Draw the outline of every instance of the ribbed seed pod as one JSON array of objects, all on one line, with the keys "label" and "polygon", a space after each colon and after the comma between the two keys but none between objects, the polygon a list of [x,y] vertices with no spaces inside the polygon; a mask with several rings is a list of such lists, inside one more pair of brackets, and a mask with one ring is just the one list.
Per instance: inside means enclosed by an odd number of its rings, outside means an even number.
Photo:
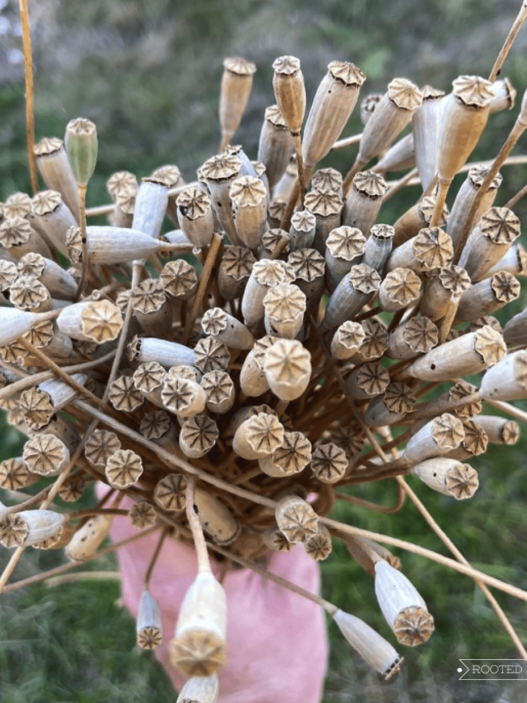
[{"label": "ribbed seed pod", "polygon": [[0,225],[0,243],[10,254],[17,261],[28,253],[35,252],[40,254],[45,257],[50,258],[51,254],[47,245],[40,235],[34,230],[28,220],[20,217],[5,218]]},{"label": "ribbed seed pod", "polygon": [[253,75],[256,71],[256,67],[253,63],[242,58],[226,58],[223,62],[224,70],[221,83],[219,113],[222,132],[222,147],[227,145],[238,128],[247,105],[253,82]]},{"label": "ribbed seed pod", "polygon": [[134,314],[145,334],[153,336],[165,337],[170,336],[172,328],[172,310],[165,290],[161,279],[146,279],[137,285],[132,292],[132,306]]},{"label": "ribbed seed pod", "polygon": [[520,435],[520,431],[518,423],[498,416],[482,415],[478,415],[474,417],[474,422],[482,428],[486,432],[489,442],[497,444],[513,445],[518,442]]},{"label": "ribbed seed pod", "polygon": [[47,354],[53,357],[67,358],[72,356],[73,346],[70,338],[57,330],[51,320],[44,320],[34,325],[23,337],[37,348],[45,349]]},{"label": "ribbed seed pod", "polygon": [[342,217],[342,224],[358,228],[368,239],[370,230],[376,219],[381,206],[383,197],[388,186],[382,175],[371,171],[361,171],[354,176],[351,186],[347,192]]},{"label": "ribbed seed pod", "polygon": [[333,168],[330,167],[317,170],[313,175],[311,182],[311,186],[312,190],[322,193],[329,192],[336,192],[343,199],[343,191],[342,186],[343,182],[343,178],[340,172]]},{"label": "ribbed seed pod", "polygon": [[93,556],[108,534],[112,523],[112,516],[100,515],[95,515],[79,528],[67,546],[65,550],[66,555],[70,561],[77,563],[82,563]]},{"label": "ribbed seed pod", "polygon": [[373,669],[382,675],[386,680],[398,672],[402,663],[402,659],[390,643],[364,622],[358,618],[339,609],[332,615],[335,622],[350,645]]},{"label": "ribbed seed pod", "polygon": [[35,325],[39,322],[47,320],[50,317],[45,313],[40,314],[32,312],[26,312],[19,309],[0,307],[0,344],[4,346],[16,341],[19,337],[26,333]]},{"label": "ribbed seed pod", "polygon": [[197,382],[179,377],[170,377],[167,375],[164,380],[161,395],[162,401],[165,407],[179,416],[184,418],[191,417],[200,413],[204,410],[207,398],[205,391]]},{"label": "ribbed seed pod", "polygon": [[164,181],[156,178],[148,177],[150,178],[143,178],[136,195],[133,219],[132,224],[132,229],[145,233],[154,239],[158,238],[161,231],[162,224],[166,213],[168,202],[168,188]]},{"label": "ribbed seed pod", "polygon": [[303,75],[300,66],[300,61],[294,56],[283,56],[276,59],[273,64],[273,88],[278,107],[293,136],[300,134],[306,106],[306,96]]},{"label": "ribbed seed pod", "polygon": [[460,300],[462,295],[470,289],[470,279],[465,269],[451,264],[440,268],[438,275],[428,279],[422,299],[420,309],[422,314],[434,321],[441,319],[446,314],[451,300]]},{"label": "ribbed seed pod", "polygon": [[315,215],[307,209],[296,211],[291,219],[290,234],[290,250],[293,252],[305,248],[310,248],[313,244],[315,236],[316,226],[317,221]]},{"label": "ribbed seed pod", "polygon": [[255,262],[252,268],[251,273],[244,290],[241,306],[242,314],[246,325],[251,326],[263,319],[265,312],[263,301],[268,291],[272,286],[285,282],[291,282],[288,274],[284,266],[284,262],[266,259]]},{"label": "ribbed seed pod", "polygon": [[465,436],[463,424],[460,419],[448,413],[443,414],[426,423],[418,432],[411,437],[401,456],[401,463],[416,464],[427,459],[447,454],[459,447]]},{"label": "ribbed seed pod", "polygon": [[338,227],[341,223],[341,215],[344,204],[342,198],[336,192],[329,192],[321,193],[317,191],[312,191],[305,196],[304,205],[306,209],[314,215],[316,220],[315,235],[312,246],[322,255],[325,253],[326,241],[331,231]]},{"label": "ribbed seed pod", "polygon": [[394,250],[387,261],[386,268],[388,272],[400,267],[410,268],[418,273],[431,272],[451,263],[453,258],[453,248],[452,241],[449,235],[437,226],[430,228],[424,228],[414,237],[408,240]]},{"label": "ribbed seed pod", "polygon": [[168,512],[178,512],[185,509],[185,500],[187,484],[187,480],[185,476],[181,474],[169,474],[162,479],[156,484],[153,495],[155,503],[162,509]]},{"label": "ribbed seed pod", "polygon": [[294,150],[294,142],[289,129],[281,114],[277,105],[273,105],[265,109],[265,115],[260,134],[258,152],[258,160],[265,165],[269,188],[273,188],[284,174]]},{"label": "ribbed seed pod", "polygon": [[379,560],[375,565],[375,591],[379,605],[384,616],[399,642],[408,646],[416,646],[428,640],[434,629],[434,619],[427,610],[426,603],[412,584],[406,577],[383,560]]},{"label": "ribbed seed pod", "polygon": [[181,690],[176,703],[217,703],[219,694],[219,681],[217,675],[207,677],[198,676],[189,678]]},{"label": "ribbed seed pod", "polygon": [[155,525],[156,515],[154,506],[149,502],[145,500],[138,500],[129,511],[128,518],[132,527],[143,530]]},{"label": "ribbed seed pod", "polygon": [[0,463],[0,486],[9,491],[17,491],[26,487],[39,480],[38,476],[32,475],[22,457],[13,458],[7,459]]},{"label": "ribbed seed pod", "polygon": [[349,273],[340,282],[330,297],[321,326],[321,330],[327,330],[337,326],[356,315],[368,302],[380,286],[381,278],[377,271],[370,267],[363,264],[359,264],[352,267]]},{"label": "ribbed seed pod", "polygon": [[363,98],[360,104],[360,111],[361,121],[364,126],[371,117],[383,96],[382,94],[369,94],[364,98]]},{"label": "ribbed seed pod", "polygon": [[390,381],[389,372],[378,363],[374,362],[370,362],[362,365],[353,370],[348,379],[346,385],[347,394],[351,397],[358,400],[364,400],[372,398],[377,395],[384,393]]},{"label": "ribbed seed pod", "polygon": [[[101,264],[109,265],[114,264],[121,264],[147,258],[153,254],[164,249],[169,245],[159,241],[141,230],[107,226],[88,226],[86,230],[88,256],[90,265]],[[83,256],[83,245],[80,228],[74,227],[68,230],[66,238],[67,252],[69,257],[73,263],[81,263]]]},{"label": "ribbed seed pod", "polygon": [[261,470],[267,475],[277,477],[284,477],[293,475],[302,471],[311,460],[312,456],[312,445],[302,432],[293,432],[284,432],[282,445],[276,449],[271,454],[259,459],[259,465]]},{"label": "ribbed seed pod", "polygon": [[195,508],[204,531],[219,545],[229,545],[240,535],[240,524],[234,517],[229,509],[217,498],[211,494],[198,488],[195,493]]},{"label": "ribbed seed pod", "polygon": [[408,268],[398,267],[386,275],[380,286],[378,296],[379,304],[382,309],[388,312],[395,312],[407,308],[419,300],[421,293],[421,279],[412,269]]},{"label": "ribbed seed pod", "polygon": [[71,166],[76,179],[79,185],[86,185],[90,179],[94,171],[97,159],[98,145],[97,132],[95,124],[86,118],[75,118],[69,122],[66,128],[64,143]]},{"label": "ribbed seed pod", "polygon": [[20,217],[29,219],[31,212],[31,199],[29,195],[25,193],[19,192],[9,196],[3,205],[3,217],[6,218]]},{"label": "ribbed seed pod", "polygon": [[251,349],[254,343],[254,337],[245,326],[235,318],[224,311],[222,308],[216,307],[206,311],[202,318],[201,326],[204,333],[213,337],[230,348],[237,349]]},{"label": "ribbed seed pod", "polygon": [[332,443],[318,445],[313,452],[311,464],[311,468],[315,477],[321,482],[330,484],[335,483],[342,479],[348,467],[348,460],[343,449]]},{"label": "ribbed seed pod", "polygon": [[165,377],[165,370],[162,365],[157,362],[146,362],[138,366],[132,377],[135,388],[148,400],[159,407],[163,407],[161,396],[162,385]]},{"label": "ribbed seed pod", "polygon": [[506,323],[503,332],[503,336],[506,343],[515,345],[517,344],[522,345],[527,344],[527,309],[525,309],[513,317]]},{"label": "ribbed seed pod", "polygon": [[279,500],[275,512],[276,521],[279,529],[286,537],[290,543],[306,542],[307,540],[318,532],[318,517],[310,504],[305,501],[297,495],[287,495]]},{"label": "ribbed seed pod", "polygon": [[425,317],[413,318],[407,322],[403,323],[395,328],[390,335],[388,343],[388,356],[393,359],[410,359],[422,354],[425,354],[435,347],[439,340],[439,335],[437,327],[431,320]]},{"label": "ribbed seed pod", "polygon": [[283,533],[276,527],[270,527],[262,532],[262,536],[265,544],[270,550],[281,552],[290,552],[293,546],[287,539]]},{"label": "ribbed seed pod", "polygon": [[109,457],[106,463],[105,474],[109,484],[114,488],[121,490],[128,488],[137,483],[143,472],[143,465],[141,457],[131,450],[124,450],[120,449]]},{"label": "ribbed seed pod", "polygon": [[124,375],[118,377],[111,385],[108,398],[113,407],[120,412],[132,413],[143,405],[145,399],[142,393],[137,388],[133,377]]},{"label": "ribbed seed pod", "polygon": [[179,447],[179,430],[176,423],[172,421],[169,413],[164,410],[158,410],[145,414],[141,420],[139,432],[147,439],[159,445],[168,451],[174,453],[178,451]]},{"label": "ribbed seed pod", "polygon": [[233,450],[240,456],[245,459],[253,460],[262,458],[273,453],[276,449],[282,445],[284,438],[284,428],[277,418],[266,413],[259,413],[250,417],[239,426],[234,435],[233,442]]},{"label": "ribbed seed pod", "polygon": [[388,347],[388,333],[386,327],[380,320],[373,319],[371,320],[365,320],[362,324],[362,329],[364,333],[364,337],[360,347],[356,353],[350,359],[353,364],[358,365],[378,359],[384,355]]},{"label": "ribbed seed pod", "polygon": [[164,289],[169,296],[178,300],[188,300],[193,297],[197,289],[199,281],[195,268],[182,258],[165,264],[160,274],[160,280]]},{"label": "ribbed seed pod", "polygon": [[21,511],[13,515],[9,515],[7,523],[4,527],[1,542],[6,548],[30,546],[51,538],[61,529],[65,519],[64,515],[48,510],[29,510],[25,511]]},{"label": "ribbed seed pod", "polygon": [[295,284],[306,295],[307,309],[307,315],[314,314],[317,310],[324,291],[325,281],[325,262],[323,256],[316,249],[306,248],[292,252],[288,257],[288,262],[292,267],[296,277]]},{"label": "ribbed seed pod", "polygon": [[0,259],[0,291],[5,291],[9,289],[17,278],[17,266],[13,261],[9,261],[5,259]]},{"label": "ribbed seed pod", "polygon": [[304,544],[306,552],[314,561],[321,561],[327,559],[332,550],[331,534],[324,524],[318,523],[318,532],[307,540]]},{"label": "ribbed seed pod", "polygon": [[427,485],[434,490],[453,497],[457,500],[469,499],[473,496],[479,485],[477,471],[467,464],[463,464],[456,459],[443,457],[436,457],[417,464],[412,468],[412,472],[416,475]]},{"label": "ribbed seed pod", "polygon": [[246,283],[251,273],[253,265],[256,260],[252,252],[245,247],[237,246],[226,246],[224,253],[218,268],[217,279],[218,290],[224,299],[228,301],[232,300],[242,295]]},{"label": "ribbed seed pod", "polygon": [[[185,185],[185,181],[178,167],[172,164],[167,164],[156,169],[152,172],[151,177],[155,181],[163,183],[170,189],[183,187]],[[167,207],[167,214],[176,227],[178,223],[177,207],[176,203],[177,199],[177,194],[173,195],[169,195]]]},{"label": "ribbed seed pod", "polygon": [[[269,208],[269,213],[270,217],[278,220],[277,224],[270,225],[278,228],[282,219],[287,203],[290,198],[298,176],[298,168],[295,154],[293,155],[283,175],[276,185],[273,192],[273,199]],[[272,208],[275,207],[274,214]]]},{"label": "ribbed seed pod", "polygon": [[204,374],[200,384],[205,391],[207,398],[206,406],[208,411],[218,414],[225,414],[231,409],[235,401],[235,389],[234,384],[229,374],[225,371],[216,370]]},{"label": "ribbed seed pod", "polygon": [[388,172],[394,172],[406,169],[411,168],[415,165],[415,156],[414,135],[410,133],[393,144],[380,158],[375,167],[375,171],[384,174]]},{"label": "ribbed seed pod", "polygon": [[514,275],[523,277],[527,276],[527,252],[521,244],[518,243],[511,246],[502,258],[489,269],[488,269],[485,276],[490,276],[500,271],[506,271]]},{"label": "ribbed seed pod", "polygon": [[63,309],[57,318],[57,325],[60,331],[75,339],[83,341],[101,343],[116,339],[123,325],[123,320],[119,309],[113,304],[105,299],[93,302],[85,302],[73,304]]},{"label": "ribbed seed pod", "polygon": [[23,454],[23,459],[27,467],[32,473],[44,476],[55,476],[59,474],[68,466],[70,459],[70,453],[68,447],[60,439],[53,435],[44,433],[35,435],[25,443]]},{"label": "ribbed seed pod", "polygon": [[35,549],[50,550],[50,549],[55,550],[64,549],[69,543],[75,533],[75,526],[68,522],[64,522],[57,532],[50,537],[32,545]]},{"label": "ribbed seed pod", "polygon": [[96,429],[92,433],[86,443],[85,450],[86,459],[95,467],[104,469],[109,457],[121,448],[121,442],[115,433],[105,430]]},{"label": "ribbed seed pod", "polygon": [[65,270],[52,260],[43,257],[37,253],[29,253],[20,259],[17,265],[20,276],[31,276],[39,279],[48,290],[53,297],[63,300],[71,300],[75,296],[77,289],[77,285],[72,276],[68,274]]},{"label": "ribbed seed pod", "polygon": [[412,116],[412,132],[414,137],[415,159],[423,190],[426,191],[436,173],[437,167],[438,143],[441,126],[442,99],[445,95],[444,91],[426,85],[421,89],[423,101],[421,106],[415,110]]},{"label": "ribbed seed pod", "polygon": [[338,327],[331,341],[331,353],[334,358],[340,360],[350,359],[358,350],[364,341],[365,336],[365,332],[361,324],[357,322],[346,321]]},{"label": "ribbed seed pod", "polygon": [[59,251],[68,257],[67,234],[71,227],[77,227],[77,223],[72,210],[66,204],[61,194],[55,190],[47,190],[39,193],[34,196],[32,203],[32,217],[31,221],[32,225],[46,242],[50,243]]},{"label": "ribbed seed pod", "polygon": [[229,191],[237,234],[242,243],[252,250],[256,249],[260,246],[263,233],[267,228],[267,192],[265,186],[259,178],[248,176],[243,176],[234,180],[230,186]]},{"label": "ribbed seed pod", "polygon": [[214,337],[206,337],[199,340],[194,349],[195,365],[202,373],[207,373],[211,371],[220,370],[224,371],[228,369],[230,363],[231,357],[227,347]]},{"label": "ribbed seed pod", "polygon": [[[72,454],[77,448],[81,440],[79,435],[70,422],[69,423],[61,413],[55,413],[47,424],[40,428],[41,433],[53,434],[64,442]],[[30,432],[26,432],[26,434],[30,434]]]},{"label": "ribbed seed pod", "polygon": [[39,281],[33,277],[29,276],[19,276],[10,289],[10,301],[15,307],[35,313],[50,311],[52,307],[52,298],[47,288]]},{"label": "ribbed seed pod", "polygon": [[306,168],[311,169],[328,154],[334,143],[339,137],[356,105],[360,89],[366,78],[360,69],[350,62],[332,61],[328,66],[328,72],[319,85],[306,121],[303,140],[303,156]]},{"label": "ribbed seed pod", "polygon": [[109,218],[109,224],[118,227],[126,227],[131,228],[133,222],[133,218],[135,210],[135,205],[138,189],[138,185],[136,182],[133,187],[122,188],[116,195],[115,200],[115,206],[113,211]]},{"label": "ribbed seed pod", "polygon": [[463,422],[465,436],[461,444],[457,449],[447,455],[451,458],[462,461],[484,454],[488,446],[488,438],[484,429],[480,426],[471,420],[464,419]]},{"label": "ribbed seed pod", "polygon": [[59,497],[66,502],[77,502],[83,495],[86,484],[84,478],[79,474],[74,474],[64,483],[58,493]]},{"label": "ribbed seed pod", "polygon": [[[67,405],[78,395],[78,391],[74,389],[68,384],[61,380],[57,379],[51,379],[41,383],[33,388],[28,389],[21,394],[19,405],[24,412],[29,426],[36,430],[45,426],[50,420],[52,416]],[[72,379],[84,386],[87,379],[86,374],[73,374]]]},{"label": "ribbed seed pod", "polygon": [[482,216],[476,227],[470,235],[460,256],[459,265],[465,268],[472,281],[478,281],[485,277],[489,269],[502,258],[521,233],[521,226],[518,217],[508,208],[493,207]]},{"label": "ribbed seed pod", "polygon": [[200,171],[208,186],[215,214],[232,244],[237,245],[241,243],[238,238],[236,232],[229,193],[229,188],[233,181],[241,175],[242,163],[238,157],[225,152],[207,160]]},{"label": "ribbed seed pod", "polygon": [[230,420],[224,433],[225,437],[229,440],[233,438],[236,431],[245,420],[260,413],[265,413],[278,418],[278,413],[269,406],[265,404],[262,404],[258,406],[245,406],[234,413]]},{"label": "ribbed seed pod", "polygon": [[190,348],[178,343],[150,337],[135,337],[128,347],[128,352],[130,360],[138,364],[156,361],[166,368],[180,364],[194,365],[195,361],[195,352]]},{"label": "ribbed seed pod", "polygon": [[265,326],[268,334],[288,339],[294,339],[301,330],[307,305],[306,296],[297,285],[288,283],[279,283],[268,290],[264,299],[265,317]]},{"label": "ribbed seed pod", "polygon": [[410,386],[401,383],[395,382],[389,385],[383,395],[376,396],[369,404],[364,414],[364,420],[365,424],[375,427],[380,427],[399,423],[412,408],[416,401],[415,397]]},{"label": "ribbed seed pod", "polygon": [[271,336],[265,336],[255,342],[253,348],[246,357],[241,368],[239,381],[241,390],[246,396],[253,397],[257,397],[269,390],[269,384],[265,373],[264,362],[265,351],[279,338]]},{"label": "ribbed seed pod", "polygon": [[214,232],[214,220],[211,199],[201,188],[192,186],[187,188],[178,195],[176,201],[178,222],[188,240],[195,246],[201,248],[208,246],[212,240]]},{"label": "ribbed seed pod", "polygon": [[[418,234],[420,230],[429,226],[433,217],[437,199],[434,195],[430,195],[423,198],[405,212],[394,224],[395,233],[392,246],[397,247]],[[448,213],[446,206],[444,206],[439,226],[443,228],[447,225]]]},{"label": "ribbed seed pod", "polygon": [[124,170],[113,173],[107,181],[106,185],[108,192],[114,201],[118,194],[129,189],[137,189],[138,185],[137,179],[135,175],[128,171]]},{"label": "ribbed seed pod", "polygon": [[519,282],[512,274],[502,271],[475,284],[461,296],[455,322],[466,320],[473,320],[493,313],[519,297],[521,288]]},{"label": "ribbed seed pod", "polygon": [[381,273],[385,264],[389,257],[392,250],[393,239],[395,231],[390,225],[380,224],[371,226],[370,235],[366,243],[362,263],[370,266]]},{"label": "ribbed seed pod", "polygon": [[37,165],[45,183],[48,188],[60,192],[66,204],[78,221],[79,215],[79,198],[77,184],[63,141],[57,138],[44,138],[34,146]]},{"label": "ribbed seed pod", "polygon": [[227,620],[225,591],[209,570],[199,573],[186,593],[182,603],[176,627],[175,637],[170,644],[170,662],[188,676],[197,676],[204,677],[214,675],[226,662],[226,626]]},{"label": "ribbed seed pod", "polygon": [[[274,258],[273,254],[284,238],[289,242],[289,236],[287,232],[279,228],[274,228],[272,229],[267,229],[263,234],[261,238],[261,243],[258,249],[258,259],[267,259]],[[287,254],[290,250],[288,243],[282,251]]]},{"label": "ribbed seed pod", "polygon": [[[450,406],[453,401],[472,395],[476,392],[477,388],[471,384],[461,380],[444,393],[439,396],[427,404],[427,411],[434,411],[436,415],[445,412]],[[463,420],[467,419],[476,415],[480,412],[482,406],[481,401],[474,401],[466,405],[451,411],[451,413]]]},{"label": "ribbed seed pod", "polygon": [[481,381],[479,393],[484,400],[518,400],[527,398],[527,352],[522,350],[507,354],[494,366],[486,371]]},{"label": "ribbed seed pod", "polygon": [[151,650],[161,645],[163,640],[161,616],[159,607],[154,597],[147,588],[142,594],[140,599],[136,627],[137,644],[143,649]]},{"label": "ribbed seed pod", "polygon": [[289,401],[299,398],[307,388],[311,374],[311,356],[308,350],[304,348],[302,344],[296,340],[279,340],[266,350],[264,360],[264,367],[268,383],[273,393],[282,400]]},{"label": "ribbed seed pod", "polygon": [[211,418],[203,414],[199,414],[192,417],[185,419],[181,426],[181,431],[179,439],[179,444],[181,449],[185,455],[191,458],[199,458],[206,455],[214,446],[219,436],[219,431],[216,422]]}]

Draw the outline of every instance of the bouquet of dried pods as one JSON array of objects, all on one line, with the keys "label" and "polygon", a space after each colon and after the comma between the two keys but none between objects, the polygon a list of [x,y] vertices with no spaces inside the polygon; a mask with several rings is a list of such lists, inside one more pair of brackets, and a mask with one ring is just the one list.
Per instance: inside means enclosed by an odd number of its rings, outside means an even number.
[{"label": "bouquet of dried pods", "polygon": [[[197,169],[196,180],[186,183],[176,165],[163,165],[139,183],[133,173],[118,171],[107,181],[112,204],[86,210],[85,193],[97,161],[97,130],[90,120],[79,118],[68,123],[64,139],[43,137],[34,147],[28,119],[30,154],[35,194],[14,193],[0,208],[0,402],[11,425],[28,437],[21,455],[0,464],[0,485],[13,493],[14,505],[0,507],[0,542],[14,553],[0,579],[0,592],[23,586],[26,580],[6,585],[25,547],[66,550],[67,569],[97,557],[115,515],[126,515],[142,536],[156,531],[195,544],[200,568],[184,600],[175,633],[170,633],[172,663],[190,678],[180,700],[215,701],[218,695],[217,673],[227,659],[225,591],[210,569],[209,552],[276,580],[324,607],[352,646],[378,672],[388,677],[399,670],[402,658],[390,643],[356,616],[268,572],[260,563],[271,550],[287,551],[299,543],[314,560],[326,560],[337,538],[373,577],[379,606],[398,643],[413,646],[428,640],[435,622],[417,588],[402,574],[400,560],[381,543],[413,551],[472,577],[490,600],[524,659],[527,655],[488,585],[527,601],[527,592],[473,569],[441,531],[403,477],[413,475],[431,489],[460,500],[472,498],[478,487],[478,474],[469,462],[491,443],[515,444],[525,413],[508,402],[527,398],[527,311],[514,315],[502,329],[493,313],[519,297],[521,276],[527,276],[527,253],[519,242],[520,222],[512,209],[527,189],[502,206],[494,205],[503,178],[499,171],[527,125],[527,96],[522,99],[510,136],[488,163],[470,163],[470,156],[494,112],[515,107],[515,89],[497,76],[527,12],[524,5],[488,78],[466,75],[454,79],[450,93],[395,77],[382,95],[359,96],[366,77],[352,62],[331,61],[306,114],[306,95],[299,59],[283,55],[273,63],[274,104],[265,110],[256,161],[231,142],[249,101],[255,65],[241,58],[225,59],[220,98],[221,150]],[[338,488],[382,480],[397,482],[400,506],[408,495],[453,552],[453,560],[404,541],[336,522],[328,517],[336,499],[369,504]],[[152,557],[136,623],[139,646],[152,649],[162,642],[160,609],[147,586],[159,549]],[[385,222],[382,205],[414,179],[423,185],[416,203],[394,222]],[[77,502],[88,482],[105,482],[110,492],[91,509],[63,512],[53,506],[55,497]],[[317,166],[330,152],[356,143],[359,151],[347,174]],[[358,102],[364,131],[355,137],[338,140]],[[455,175],[467,173],[449,212],[445,202]],[[44,477],[55,478],[34,495],[23,490]],[[401,180],[386,180],[387,173],[411,168]],[[108,217],[106,225],[86,225],[96,215]],[[130,511],[118,507],[124,495],[134,500]],[[26,79],[31,79],[26,22]],[[46,189],[38,192],[37,168]],[[503,415],[488,414],[487,405],[499,409]]]}]

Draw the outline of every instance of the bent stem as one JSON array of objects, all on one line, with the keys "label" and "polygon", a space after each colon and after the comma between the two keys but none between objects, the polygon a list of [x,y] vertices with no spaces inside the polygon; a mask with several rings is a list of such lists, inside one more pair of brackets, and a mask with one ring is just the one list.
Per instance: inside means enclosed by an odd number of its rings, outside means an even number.
[{"label": "bent stem", "polygon": [[210,572],[211,570],[209,557],[201,523],[195,503],[195,495],[196,477],[192,476],[188,480],[186,492],[186,513],[193,539],[198,561],[198,572]]},{"label": "bent stem", "polygon": [[36,159],[34,151],[35,141],[34,108],[34,84],[31,33],[27,0],[19,0],[19,12],[22,29],[22,33],[24,60],[25,82],[26,128],[27,146],[30,176],[33,195],[36,195],[39,191],[36,163]]}]

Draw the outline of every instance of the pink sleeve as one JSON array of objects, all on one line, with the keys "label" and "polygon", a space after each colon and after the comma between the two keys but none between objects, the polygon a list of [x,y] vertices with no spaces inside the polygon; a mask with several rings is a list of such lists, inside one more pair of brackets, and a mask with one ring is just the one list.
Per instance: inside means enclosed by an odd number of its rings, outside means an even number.
[{"label": "pink sleeve", "polygon": [[[327,640],[324,613],[318,605],[246,569],[228,572],[223,584],[227,595],[228,623],[227,634],[228,662],[220,674],[220,703],[320,703],[327,656]],[[166,539],[151,580],[151,589],[162,611],[164,643],[155,652],[178,691],[184,682],[183,676],[170,665],[168,645],[173,636],[180,605],[187,589],[198,571],[194,550],[171,539]],[[122,592],[124,603],[135,618],[149,560],[159,538],[157,533],[119,550],[118,554],[122,573]],[[268,566],[269,570],[317,594],[320,583],[318,565],[307,556],[302,546],[298,546],[288,553],[273,553]],[[112,525],[111,536],[115,543],[137,532],[125,517],[116,517]]]}]

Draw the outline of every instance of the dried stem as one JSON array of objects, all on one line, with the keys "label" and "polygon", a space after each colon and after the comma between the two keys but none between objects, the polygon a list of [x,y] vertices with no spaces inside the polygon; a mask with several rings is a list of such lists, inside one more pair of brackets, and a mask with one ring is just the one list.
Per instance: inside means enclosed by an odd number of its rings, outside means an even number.
[{"label": "dried stem", "polygon": [[505,203],[504,207],[511,209],[527,194],[527,184],[521,188],[507,203]]},{"label": "dried stem", "polygon": [[92,580],[122,580],[122,576],[120,572],[108,571],[91,571],[87,572],[78,572],[61,576],[51,577],[46,582],[46,587],[53,587],[65,584],[74,583]]},{"label": "dried stem", "polygon": [[158,541],[155,549],[150,561],[145,575],[144,586],[145,589],[148,589],[154,568],[162,548],[164,542],[169,532],[169,528],[165,527],[162,532]]},{"label": "dried stem", "polygon": [[32,52],[31,33],[27,0],[19,0],[19,10],[22,29],[23,51],[24,55],[26,111],[26,128],[28,157],[30,176],[33,195],[35,195],[39,192],[39,188],[36,164],[36,159],[34,151],[35,141],[34,106],[34,82]]},{"label": "dried stem", "polygon": [[389,200],[398,192],[412,181],[418,173],[417,168],[413,168],[402,178],[398,181],[393,184],[387,191],[383,197],[383,204]]},{"label": "dried stem", "polygon": [[497,79],[508,54],[523,24],[527,18],[527,2],[523,2],[520,10],[498,55],[489,76],[489,80],[493,82]]},{"label": "dried stem", "polygon": [[196,476],[189,477],[186,492],[186,513],[193,539],[198,561],[198,572],[210,572],[211,570],[209,557],[201,523],[195,504],[195,496]]},{"label": "dried stem", "polygon": [[358,133],[360,134],[353,135],[349,137],[341,139],[334,143],[333,148],[332,146],[331,151],[339,150],[347,147],[353,145],[360,143],[362,137],[362,133]]},{"label": "dried stem", "polygon": [[400,485],[399,484],[398,493],[398,499],[395,505],[391,506],[382,506],[360,498],[359,497],[336,493],[336,499],[354,504],[360,507],[366,508],[382,514],[392,514],[400,511],[404,505],[406,496]]},{"label": "dried stem", "polygon": [[83,257],[81,269],[81,276],[76,295],[75,301],[81,300],[80,299],[87,283],[89,262],[89,254],[86,227],[86,194],[87,184],[78,184],[79,206],[79,221],[81,232],[83,251]]}]

